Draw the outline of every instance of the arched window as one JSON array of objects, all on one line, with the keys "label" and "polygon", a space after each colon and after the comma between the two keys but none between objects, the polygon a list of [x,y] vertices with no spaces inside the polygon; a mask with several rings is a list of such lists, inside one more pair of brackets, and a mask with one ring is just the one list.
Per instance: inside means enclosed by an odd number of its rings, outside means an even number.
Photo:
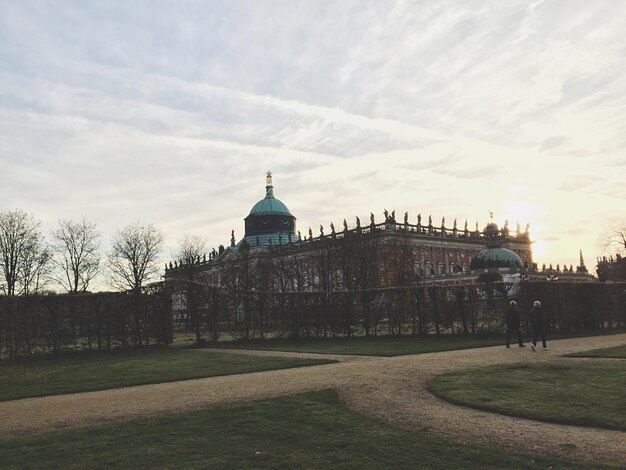
[{"label": "arched window", "polygon": [[432,276],[433,274],[433,266],[431,262],[426,260],[424,270],[424,274],[427,276]]},{"label": "arched window", "polygon": [[439,261],[437,267],[437,273],[438,275],[442,275],[445,274],[445,266],[443,262],[444,261]]},{"label": "arched window", "polygon": [[420,275],[424,274],[423,273],[420,261],[415,261],[414,264],[413,269],[415,274]]}]

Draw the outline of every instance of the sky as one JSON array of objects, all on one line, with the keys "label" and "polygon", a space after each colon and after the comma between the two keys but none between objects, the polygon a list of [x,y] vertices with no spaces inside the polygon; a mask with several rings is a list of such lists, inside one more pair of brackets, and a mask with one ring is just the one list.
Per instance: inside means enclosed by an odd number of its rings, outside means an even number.
[{"label": "sky", "polygon": [[383,210],[409,213],[410,222],[432,215],[435,226],[441,222],[486,226],[491,210],[497,223],[530,225],[536,263],[577,265],[580,248],[591,271],[603,250],[598,241],[605,224],[625,221],[626,189],[626,1],[542,1],[264,1],[54,1],[0,0],[0,211],[21,208],[41,220],[44,231],[53,230],[60,219],[93,221],[104,235],[103,252],[115,230],[137,221],[154,224],[165,233],[162,261],[169,260],[185,232],[206,239],[209,247],[228,245],[233,228],[238,241],[243,235],[243,219],[265,192],[265,172],[273,171],[275,195],[289,207],[303,233],[347,220],[350,226],[374,213],[377,222],[383,222]]}]

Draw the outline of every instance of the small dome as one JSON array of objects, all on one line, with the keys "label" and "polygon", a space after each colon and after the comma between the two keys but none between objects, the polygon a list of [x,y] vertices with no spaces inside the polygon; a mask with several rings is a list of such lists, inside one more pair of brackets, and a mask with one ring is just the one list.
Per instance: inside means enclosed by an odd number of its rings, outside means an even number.
[{"label": "small dome", "polygon": [[274,197],[273,194],[267,194],[265,198],[256,203],[252,208],[249,215],[271,215],[269,214],[286,215],[290,216],[292,215],[286,205],[279,200]]},{"label": "small dome", "polygon": [[487,238],[494,238],[498,236],[500,232],[497,224],[493,222],[489,222],[483,230],[483,235]]},{"label": "small dome", "polygon": [[505,248],[497,247],[492,247],[484,250],[477,254],[471,261],[470,267],[471,271],[484,269],[505,268],[515,270],[521,269],[523,265],[521,258],[513,251]]},{"label": "small dome", "polygon": [[266,179],[266,194],[265,198],[257,202],[252,208],[248,216],[265,215],[285,215],[293,217],[286,205],[279,200],[275,198],[273,193],[272,174],[268,171]]},{"label": "small dome", "polygon": [[252,208],[248,216],[244,219],[245,223],[245,235],[238,245],[240,245],[245,241],[248,246],[274,246],[291,243],[298,241],[295,228],[296,219],[291,213],[284,203],[274,197],[271,171],[268,171],[266,181],[266,193],[265,198],[256,203]]}]

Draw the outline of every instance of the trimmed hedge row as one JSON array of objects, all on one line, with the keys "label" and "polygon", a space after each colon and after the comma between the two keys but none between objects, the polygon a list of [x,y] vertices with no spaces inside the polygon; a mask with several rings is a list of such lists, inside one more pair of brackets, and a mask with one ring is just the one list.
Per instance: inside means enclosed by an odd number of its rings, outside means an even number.
[{"label": "trimmed hedge row", "polygon": [[69,350],[87,349],[104,350],[119,346],[124,347],[141,347],[152,343],[169,344],[172,340],[172,329],[170,297],[160,288],[151,288],[139,294],[127,293],[105,293],[78,295],[62,295],[11,297],[0,297],[0,357],[16,358],[29,356],[42,351],[57,353]]},{"label": "trimmed hedge row", "polygon": [[225,335],[246,339],[274,336],[285,337],[338,337],[347,336],[458,334],[473,335],[494,334],[503,331],[504,312],[510,300],[517,300],[525,323],[534,300],[542,300],[549,332],[583,332],[589,330],[626,327],[626,284],[608,284],[524,283],[515,285],[498,283],[467,286],[428,286],[350,291],[274,293],[234,290],[182,281],[153,284],[140,293],[111,293],[16,297],[0,297],[0,357],[18,358],[44,351],[58,352],[81,349],[110,349],[114,347],[139,347],[151,344],[169,344],[172,340],[172,326],[174,321],[194,330],[198,341],[208,340],[215,341]]},{"label": "trimmed hedge row", "polygon": [[504,312],[510,300],[518,300],[523,322],[528,322],[528,314],[534,300],[541,300],[544,307],[547,329],[551,332],[573,332],[626,326],[626,284],[608,284],[524,283],[515,285],[499,283],[468,286],[428,286],[357,291],[266,293],[254,291],[236,291],[181,282],[176,288],[178,292],[184,292],[184,308],[176,311],[178,319],[195,329],[198,341],[206,337],[215,341],[225,333],[242,339],[261,338],[269,335],[287,337],[331,337],[361,335],[423,335],[447,333],[481,335],[501,332],[504,324]]}]

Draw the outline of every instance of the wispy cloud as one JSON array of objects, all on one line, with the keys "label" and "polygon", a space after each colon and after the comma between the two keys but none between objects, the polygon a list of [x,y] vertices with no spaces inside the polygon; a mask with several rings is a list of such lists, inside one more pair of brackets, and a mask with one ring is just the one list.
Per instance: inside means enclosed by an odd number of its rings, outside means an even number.
[{"label": "wispy cloud", "polygon": [[33,1],[0,1],[0,195],[4,208],[23,207],[52,225],[57,218],[92,217],[106,233],[139,218],[162,225],[170,246],[185,231],[208,237],[210,244],[225,243],[232,228],[242,232],[242,218],[263,192],[263,174],[268,169],[275,171],[277,191],[304,227],[392,210],[439,214],[449,219],[485,220],[487,208],[504,218],[532,221],[543,238],[552,237],[550,259],[561,263],[576,256],[579,244],[595,249],[594,225],[585,220],[586,233],[577,233],[584,217],[592,212],[598,222],[620,212],[624,198],[626,76],[626,4],[607,1],[471,2],[372,1],[259,3],[251,1],[183,2],[174,3],[65,1],[48,5]]}]

